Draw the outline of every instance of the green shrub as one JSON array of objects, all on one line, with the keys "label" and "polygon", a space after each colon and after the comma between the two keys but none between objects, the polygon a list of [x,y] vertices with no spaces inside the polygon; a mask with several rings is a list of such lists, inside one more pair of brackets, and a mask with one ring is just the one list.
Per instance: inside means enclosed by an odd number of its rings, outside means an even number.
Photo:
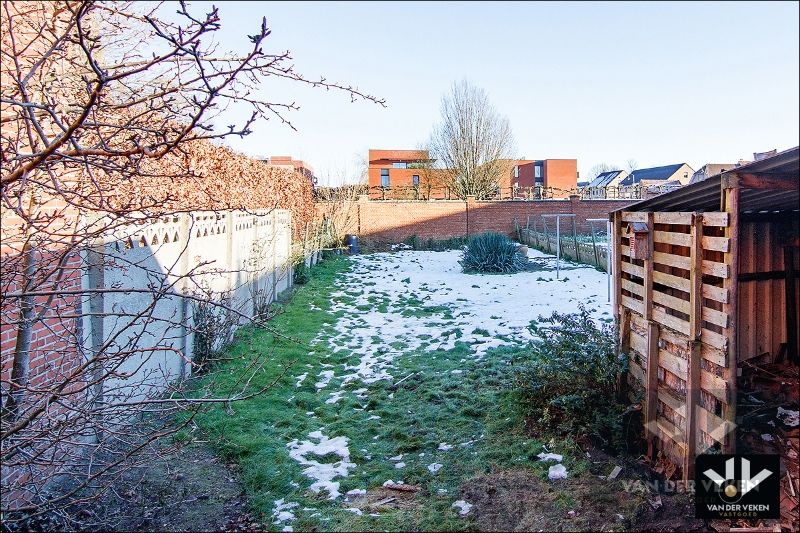
[{"label": "green shrub", "polygon": [[627,406],[618,401],[618,373],[624,370],[628,359],[615,356],[615,327],[604,323],[598,325],[582,305],[579,312],[572,314],[553,313],[550,318],[542,318],[530,327],[531,332],[540,339],[533,344],[532,358],[519,366],[515,373],[515,385],[526,414],[533,425],[542,430],[554,432],[560,436],[587,437],[600,446],[613,451],[622,451],[625,446],[623,422]]},{"label": "green shrub", "polygon": [[416,235],[412,235],[403,240],[403,243],[406,244],[416,251],[443,251],[447,250],[460,249],[466,244],[467,240],[465,237],[454,237],[443,239],[422,239]]},{"label": "green shrub", "polygon": [[309,269],[306,265],[305,261],[301,261],[294,265],[293,274],[293,279],[295,284],[302,285],[306,284],[310,278],[310,274]]},{"label": "green shrub", "polygon": [[527,263],[526,257],[520,253],[518,246],[502,233],[489,232],[471,237],[468,241],[460,262],[464,272],[503,273],[512,273],[524,269]]}]

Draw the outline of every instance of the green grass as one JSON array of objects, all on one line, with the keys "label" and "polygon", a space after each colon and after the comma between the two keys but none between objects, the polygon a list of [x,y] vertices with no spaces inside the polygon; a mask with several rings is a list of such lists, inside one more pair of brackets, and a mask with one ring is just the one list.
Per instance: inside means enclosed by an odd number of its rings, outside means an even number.
[{"label": "green grass", "polygon": [[[272,331],[249,328],[241,330],[227,355],[233,359],[200,385],[208,395],[221,396],[237,390],[238,377],[254,357],[269,356],[269,361],[252,382],[254,389],[278,380],[273,387],[262,395],[229,406],[217,405],[196,416],[196,423],[226,458],[240,464],[243,483],[254,511],[270,524],[275,499],[282,499],[316,511],[296,511],[297,519],[291,524],[295,530],[469,530],[471,519],[462,517],[450,505],[459,498],[459,486],[466,480],[496,468],[522,467],[535,470],[545,480],[548,465],[535,461],[543,443],[524,435],[525,425],[509,387],[509,365],[530,352],[523,347],[494,349],[479,361],[472,359],[470,345],[460,341],[450,350],[435,350],[435,344],[412,350],[399,343],[390,348],[402,351],[391,371],[395,381],[381,380],[365,386],[360,380],[350,383],[346,389],[369,388],[363,401],[348,393],[336,404],[325,404],[331,392],[338,390],[342,380],[335,378],[319,394],[314,386],[322,369],[330,369],[342,375],[342,363],[354,364],[358,361],[348,349],[333,354],[333,325],[340,314],[329,313],[335,280],[349,269],[349,259],[337,257],[311,269],[309,283],[297,289],[269,325]],[[350,461],[357,465],[347,478],[340,478],[342,494],[351,489],[380,487],[389,478],[421,486],[416,509],[382,511],[379,517],[361,516],[346,511],[341,499],[331,502],[324,493],[316,495],[306,489],[313,481],[303,475],[301,466],[288,456],[286,444],[294,439],[305,440],[309,433],[321,429],[327,437],[345,436],[349,439]],[[414,296],[403,298],[393,309],[422,317],[450,311],[446,308],[428,307]],[[389,457],[404,453],[405,469],[397,470]],[[564,463],[571,472],[587,468],[567,458]],[[391,349],[374,336],[371,341],[376,351]],[[426,467],[435,461],[444,465],[437,474],[431,474]],[[350,289],[341,299],[350,302],[362,292]],[[296,387],[297,375],[309,373],[300,387]],[[438,451],[440,442],[454,446],[450,451]],[[387,304],[383,298],[376,298],[375,304]],[[448,332],[462,337],[458,328]]]}]

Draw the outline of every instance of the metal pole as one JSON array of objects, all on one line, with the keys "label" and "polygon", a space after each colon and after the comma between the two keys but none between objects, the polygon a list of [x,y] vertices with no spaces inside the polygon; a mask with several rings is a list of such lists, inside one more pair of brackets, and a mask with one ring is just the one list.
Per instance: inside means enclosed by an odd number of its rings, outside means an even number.
[{"label": "metal pole", "polygon": [[607,280],[608,300],[609,304],[611,300],[611,278],[612,256],[611,250],[612,242],[612,230],[613,226],[611,221],[607,221],[607,246],[606,244],[607,252]]},{"label": "metal pole", "polygon": [[557,224],[557,240],[556,244],[557,252],[557,279],[559,279],[560,273],[560,254],[561,250],[560,241],[560,216],[556,216]]}]

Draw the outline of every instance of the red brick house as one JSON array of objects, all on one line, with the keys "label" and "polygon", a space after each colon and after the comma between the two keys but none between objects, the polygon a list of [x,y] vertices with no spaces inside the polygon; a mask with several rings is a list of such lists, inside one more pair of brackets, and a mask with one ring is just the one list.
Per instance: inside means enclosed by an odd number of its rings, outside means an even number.
[{"label": "red brick house", "polygon": [[[370,149],[368,156],[368,180],[371,198],[398,198],[398,194],[403,197],[414,198],[443,199],[449,197],[445,188],[436,179],[437,170],[431,168],[434,162],[426,150],[392,150]],[[553,197],[568,197],[571,190],[576,189],[578,176],[576,159],[554,159],[536,160],[520,159],[509,165],[511,169],[508,175],[501,179],[499,183],[500,190],[499,198],[511,198],[515,189],[527,189],[539,186],[549,189]]]}]

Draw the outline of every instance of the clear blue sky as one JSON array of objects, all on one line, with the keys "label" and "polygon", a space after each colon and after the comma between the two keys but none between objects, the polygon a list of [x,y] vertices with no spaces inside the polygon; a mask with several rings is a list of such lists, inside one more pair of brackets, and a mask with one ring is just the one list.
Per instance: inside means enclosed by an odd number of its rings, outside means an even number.
[{"label": "clear blue sky", "polygon": [[387,109],[367,102],[350,103],[348,96],[268,79],[260,89],[277,101],[294,101],[302,107],[290,116],[298,132],[274,121],[258,124],[250,137],[229,141],[234,148],[256,156],[289,155],[309,161],[324,182],[354,168],[355,157],[370,148],[411,148],[424,141],[437,118],[441,96],[455,80],[465,78],[485,89],[498,109],[510,118],[520,158],[577,158],[581,176],[600,161],[624,166],[631,157],[644,167],[685,161],[696,169],[708,162],[729,162],[752,157],[752,151],[783,150],[800,144],[798,2],[668,3],[413,3],[223,2],[219,4],[223,27],[220,38],[222,48],[243,50],[263,15],[272,31],[265,48],[272,51],[291,50],[296,69],[312,78],[320,76],[351,84],[387,100]]}]

